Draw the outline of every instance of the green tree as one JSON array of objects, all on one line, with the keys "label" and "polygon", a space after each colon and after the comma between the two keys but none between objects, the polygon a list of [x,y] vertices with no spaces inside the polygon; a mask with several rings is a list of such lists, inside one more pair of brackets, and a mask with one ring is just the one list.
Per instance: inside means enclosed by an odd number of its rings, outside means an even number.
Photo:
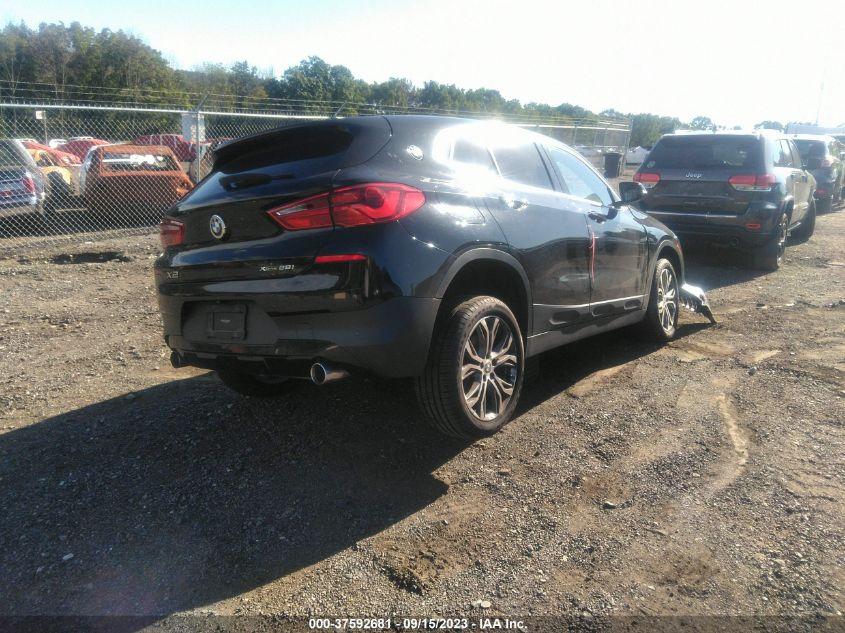
[{"label": "green tree", "polygon": [[712,120],[708,117],[704,116],[697,116],[690,122],[689,127],[694,130],[714,130],[716,126]]}]

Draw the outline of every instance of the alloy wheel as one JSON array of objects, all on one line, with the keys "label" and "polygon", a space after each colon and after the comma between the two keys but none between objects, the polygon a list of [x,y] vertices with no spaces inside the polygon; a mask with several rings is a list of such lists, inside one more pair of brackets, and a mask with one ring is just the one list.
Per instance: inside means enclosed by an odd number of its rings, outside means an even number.
[{"label": "alloy wheel", "polygon": [[665,333],[670,333],[675,324],[678,310],[678,291],[676,278],[670,268],[664,268],[660,272],[657,289],[657,308],[660,324]]},{"label": "alloy wheel", "polygon": [[477,419],[484,421],[491,421],[498,417],[506,408],[512,397],[517,382],[519,362],[517,348],[513,332],[510,326],[503,318],[493,315],[480,319],[469,336],[463,350],[460,379],[464,399],[467,407]]}]

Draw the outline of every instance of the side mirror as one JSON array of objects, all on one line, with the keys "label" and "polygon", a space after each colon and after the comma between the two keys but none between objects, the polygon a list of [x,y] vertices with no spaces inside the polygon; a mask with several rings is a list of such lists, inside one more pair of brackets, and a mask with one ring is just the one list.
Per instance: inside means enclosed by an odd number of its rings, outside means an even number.
[{"label": "side mirror", "polygon": [[647,195],[647,190],[642,184],[637,182],[626,181],[619,183],[619,188],[622,204],[631,204],[640,200]]}]

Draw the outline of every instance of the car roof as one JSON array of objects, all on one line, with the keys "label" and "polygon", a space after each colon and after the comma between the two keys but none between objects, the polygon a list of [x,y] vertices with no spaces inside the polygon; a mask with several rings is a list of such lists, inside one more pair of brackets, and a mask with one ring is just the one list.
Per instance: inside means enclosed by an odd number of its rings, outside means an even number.
[{"label": "car roof", "polygon": [[789,137],[799,140],[803,140],[823,142],[829,143],[830,142],[836,142],[836,140],[833,136],[829,135],[803,134],[793,134]]},{"label": "car roof", "polygon": [[723,136],[728,137],[778,138],[785,138],[785,134],[776,130],[761,129],[755,130],[722,130],[716,131],[690,130],[677,130],[672,133],[665,134],[664,137],[719,137]]}]

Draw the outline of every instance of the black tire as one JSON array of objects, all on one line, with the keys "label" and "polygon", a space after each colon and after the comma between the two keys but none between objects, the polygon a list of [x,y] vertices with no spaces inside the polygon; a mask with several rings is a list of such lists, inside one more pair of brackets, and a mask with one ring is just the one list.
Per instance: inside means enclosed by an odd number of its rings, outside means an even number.
[{"label": "black tire", "polygon": [[775,271],[781,266],[785,252],[788,235],[789,216],[784,212],[781,216],[777,226],[769,241],[765,244],[752,252],[752,267],[760,270],[771,271]]},{"label": "black tire", "polygon": [[[463,301],[453,308],[436,333],[424,374],[415,380],[417,398],[426,417],[437,430],[449,435],[462,438],[477,438],[492,435],[510,421],[514,413],[522,390],[525,360],[522,334],[516,319],[510,309],[500,300],[487,296],[477,296]],[[474,363],[473,351],[479,362]]]},{"label": "black tire", "polygon": [[296,380],[279,376],[262,376],[247,374],[229,370],[217,370],[217,375],[224,384],[234,391],[242,395],[255,398],[276,398],[284,396],[295,386]]},{"label": "black tire", "polygon": [[[797,242],[805,242],[810,239],[814,232],[816,222],[817,208],[815,199],[811,199],[808,208],[807,212],[800,226],[791,233]],[[830,208],[830,200],[828,200],[828,211]]]},{"label": "black tire", "polygon": [[648,339],[660,342],[666,342],[672,340],[676,334],[681,304],[680,299],[680,283],[674,266],[670,260],[662,258],[657,262],[653,276],[646,315],[640,325],[640,330]]},{"label": "black tire", "polygon": [[816,203],[816,209],[819,214],[824,214],[829,213],[833,209],[835,197],[832,196],[831,198],[825,198],[819,199]]}]

